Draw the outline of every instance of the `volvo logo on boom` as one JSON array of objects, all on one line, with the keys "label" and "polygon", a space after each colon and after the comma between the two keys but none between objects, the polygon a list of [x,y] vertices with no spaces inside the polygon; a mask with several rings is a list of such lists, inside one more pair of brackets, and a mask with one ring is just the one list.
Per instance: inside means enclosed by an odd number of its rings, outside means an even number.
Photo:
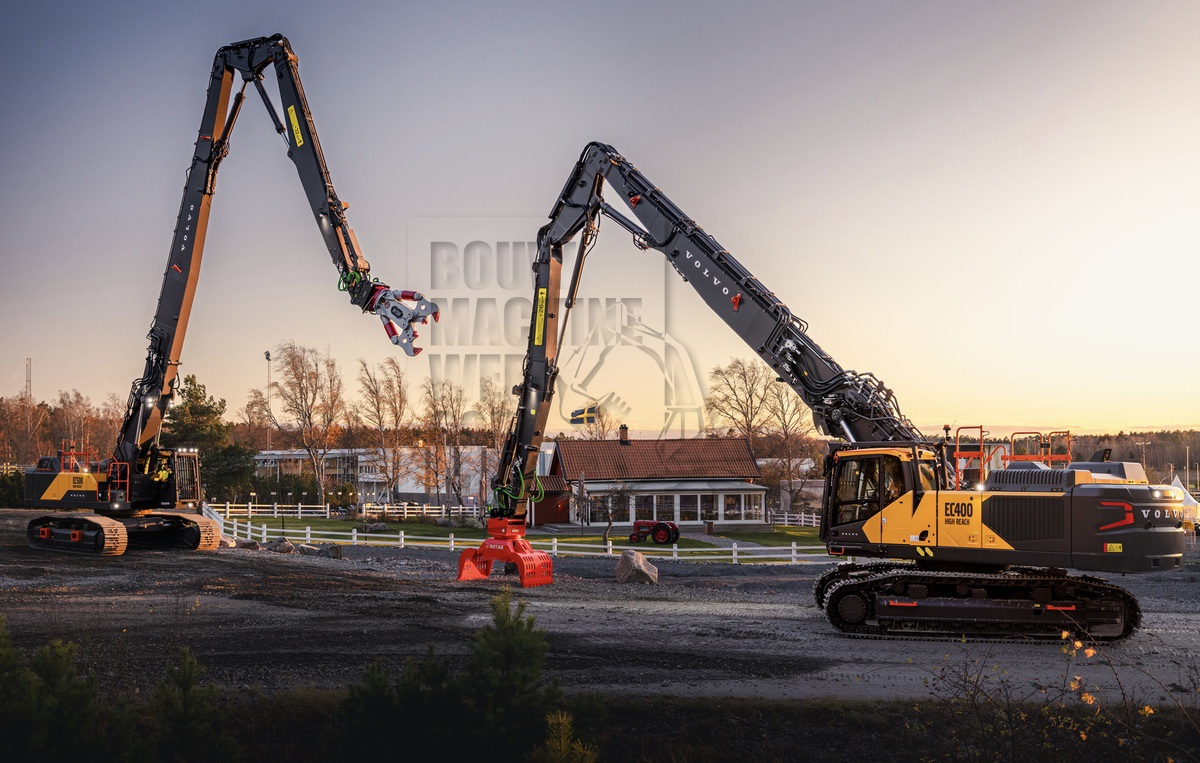
[{"label": "volvo logo on boom", "polygon": [[[728,295],[730,292],[728,287],[721,287],[721,283],[722,283],[716,276],[712,276],[707,268],[703,268],[703,275],[711,278],[714,285],[722,288],[722,295]],[[701,268],[702,264],[699,260],[694,258],[694,256],[689,250],[685,250],[685,257],[690,260],[694,260],[693,264],[695,268]]]}]

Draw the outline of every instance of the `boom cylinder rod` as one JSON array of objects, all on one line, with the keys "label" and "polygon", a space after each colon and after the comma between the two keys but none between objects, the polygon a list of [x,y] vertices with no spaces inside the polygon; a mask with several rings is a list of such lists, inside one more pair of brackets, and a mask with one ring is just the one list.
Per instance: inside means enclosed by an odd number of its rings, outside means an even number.
[{"label": "boom cylinder rod", "polygon": [[[254,79],[254,84],[262,100],[277,133],[283,135],[285,131],[284,126],[270,98],[263,85],[261,75],[257,75]],[[285,143],[287,142],[285,137]]]}]

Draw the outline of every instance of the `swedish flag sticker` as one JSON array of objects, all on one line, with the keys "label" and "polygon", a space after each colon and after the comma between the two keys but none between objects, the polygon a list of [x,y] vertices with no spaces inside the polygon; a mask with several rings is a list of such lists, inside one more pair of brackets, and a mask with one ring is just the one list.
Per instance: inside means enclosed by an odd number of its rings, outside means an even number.
[{"label": "swedish flag sticker", "polygon": [[594,424],[598,405],[594,403],[583,408],[572,411],[570,422],[573,425]]}]

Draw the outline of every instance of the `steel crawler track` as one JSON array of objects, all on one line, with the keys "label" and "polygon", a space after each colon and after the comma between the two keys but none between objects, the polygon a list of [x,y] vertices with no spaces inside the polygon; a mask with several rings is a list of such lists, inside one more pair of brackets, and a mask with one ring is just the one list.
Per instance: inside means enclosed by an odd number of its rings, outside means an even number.
[{"label": "steel crawler track", "polygon": [[1105,643],[1129,637],[1140,625],[1141,611],[1133,596],[1121,588],[1096,577],[1071,575],[1053,569],[1017,569],[997,573],[933,572],[900,563],[876,565],[827,574],[818,582],[815,593],[831,624],[845,634],[872,637],[980,637],[990,639],[1035,639],[1060,640],[1064,631]]},{"label": "steel crawler track", "polygon": [[178,548],[208,551],[218,548],[221,531],[219,523],[206,517],[186,512],[162,511],[132,517],[112,518],[91,514],[57,515],[42,516],[30,521],[27,527],[27,544],[36,549],[96,556],[117,556],[123,554],[130,545],[164,548]]}]

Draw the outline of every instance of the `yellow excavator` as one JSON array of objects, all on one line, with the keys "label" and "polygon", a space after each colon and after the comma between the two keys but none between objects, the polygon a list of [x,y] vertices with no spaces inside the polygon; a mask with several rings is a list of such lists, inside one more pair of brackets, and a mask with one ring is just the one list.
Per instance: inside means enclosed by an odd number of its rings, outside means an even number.
[{"label": "yellow excavator", "polygon": [[[344,214],[349,205],[339,199],[333,187],[299,78],[297,58],[286,38],[277,35],[238,42],[218,49],[212,69],[206,102],[163,279],[143,375],[134,381],[113,455],[100,461],[85,447],[65,443],[56,455],[44,457],[25,476],[25,504],[34,508],[91,510],[94,514],[75,513],[37,517],[28,524],[27,540],[35,548],[88,554],[120,555],[130,543],[204,549],[217,547],[218,524],[196,513],[201,498],[200,455],[193,449],[169,449],[158,446],[162,422],[177,387],[179,363],[198,278],[219,165],[229,152],[229,139],[250,85],[258,92],[296,170],[338,276],[338,289],[347,293],[351,304],[379,317],[390,341],[411,356],[416,355],[414,324],[438,319],[438,308],[417,292],[394,290],[374,278]],[[284,117],[280,117],[263,83],[274,72]],[[242,80],[239,92],[232,91],[237,78]]]},{"label": "yellow excavator", "polygon": [[[658,250],[710,308],[806,402],[821,434],[845,440],[831,445],[827,459],[820,537],[834,556],[885,560],[841,564],[818,581],[814,595],[835,628],[858,636],[959,636],[1060,638],[1062,631],[1085,632],[1102,641],[1125,638],[1140,625],[1140,610],[1130,593],[1095,576],[1067,573],[1067,567],[1086,572],[1129,573],[1165,571],[1180,567],[1185,543],[1181,490],[1149,483],[1140,464],[1108,461],[1103,453],[1084,461],[1048,465],[1045,459],[1010,459],[988,474],[985,460],[959,450],[948,436],[927,438],[902,413],[893,393],[873,375],[844,369],[810,338],[806,324],[612,146],[593,142],[584,149],[538,236],[533,305],[523,382],[514,389],[518,407],[492,483],[495,497],[488,523],[494,537],[479,550],[464,552],[459,564],[460,580],[486,576],[493,560],[515,561],[527,585],[552,582],[552,561],[522,541],[528,502],[537,499],[536,459],[550,411],[563,333],[577,294],[583,266],[605,216],[627,231],[640,250]],[[582,235],[565,298],[561,295],[563,246]],[[603,199],[606,184],[625,205],[624,212]]]}]

